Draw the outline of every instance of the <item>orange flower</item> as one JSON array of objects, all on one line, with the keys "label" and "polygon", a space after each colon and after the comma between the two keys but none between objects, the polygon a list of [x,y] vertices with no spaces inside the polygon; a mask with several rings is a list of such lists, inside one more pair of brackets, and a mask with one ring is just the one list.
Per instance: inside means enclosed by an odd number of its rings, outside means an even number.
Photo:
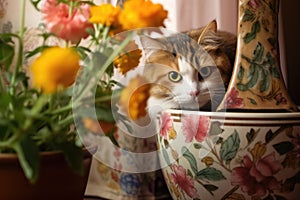
[{"label": "orange flower", "polygon": [[[142,57],[142,52],[134,41],[130,41],[123,50],[125,53],[115,59],[113,63],[116,68],[118,69],[120,73],[124,75],[129,71],[133,69],[138,66],[140,58]],[[121,41],[122,41],[126,38],[123,38],[123,35],[119,34],[121,35],[115,36],[116,40]]]},{"label": "orange flower", "polygon": [[119,102],[121,110],[122,110],[127,113],[130,118],[134,120],[135,120],[146,115],[147,113],[146,109],[147,105],[147,101],[150,95],[149,91],[150,91],[151,86],[152,85],[147,82],[145,78],[139,75],[136,76],[136,77],[130,80],[129,84],[121,93],[120,101]]},{"label": "orange flower", "polygon": [[122,25],[124,30],[128,30],[138,28],[151,27],[155,27],[164,26],[163,22],[167,17],[168,13],[163,7],[161,4],[153,4],[151,1],[147,0],[129,0],[124,3],[124,8],[121,12],[119,16],[119,21]]},{"label": "orange flower", "polygon": [[43,51],[41,55],[33,62],[31,66],[31,70],[33,77],[33,83],[35,87],[40,88],[46,93],[52,93],[58,90],[58,89],[67,87],[73,84],[80,66],[79,67],[80,56],[73,49],[69,48],[52,47]]},{"label": "orange flower", "polygon": [[117,128],[115,124],[115,123],[108,122],[95,120],[87,117],[86,117],[82,119],[84,125],[87,129],[95,134],[110,134],[111,132],[116,130]]},{"label": "orange flower", "polygon": [[119,72],[124,75],[125,74],[129,71],[133,69],[138,66],[139,62],[139,58],[140,59],[142,55],[142,51],[139,49],[137,49],[130,52],[128,52],[122,55],[116,59],[114,61],[114,65],[117,69],[118,67]]},{"label": "orange flower", "polygon": [[99,6],[92,6],[90,10],[91,14],[90,21],[92,23],[102,24],[106,26],[111,28],[111,32],[110,33],[114,34],[118,33],[122,31],[122,27],[119,22],[118,18],[121,11],[120,7],[119,6],[115,7],[110,4],[102,4]]}]

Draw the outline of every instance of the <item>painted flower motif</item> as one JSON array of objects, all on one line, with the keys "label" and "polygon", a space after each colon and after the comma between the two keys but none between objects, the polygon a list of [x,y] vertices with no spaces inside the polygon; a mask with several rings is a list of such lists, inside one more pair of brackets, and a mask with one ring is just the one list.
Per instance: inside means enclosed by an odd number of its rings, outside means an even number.
[{"label": "painted flower motif", "polygon": [[204,164],[208,167],[212,165],[213,165],[214,161],[214,159],[212,157],[208,156],[207,156],[203,158],[202,157],[201,162],[206,163]]},{"label": "painted flower motif", "polygon": [[225,101],[225,106],[228,108],[240,108],[244,106],[243,100],[242,98],[238,98],[238,94],[239,94],[238,90],[237,90],[234,88],[232,88],[230,92]]},{"label": "painted flower motif", "polygon": [[139,28],[150,27],[155,27],[164,26],[163,22],[167,18],[168,12],[159,4],[155,4],[148,0],[129,0],[131,1],[126,1],[124,4],[124,8],[120,14],[119,16],[119,20],[122,25],[123,29],[128,30]]},{"label": "painted flower motif", "polygon": [[300,166],[300,132],[295,132],[291,137],[291,142],[293,146],[293,149],[289,152],[287,154],[283,164],[284,166],[296,169],[296,168]]},{"label": "painted flower motif", "polygon": [[262,142],[257,142],[254,146],[254,148],[250,150],[250,152],[254,161],[258,160],[265,154],[266,150],[267,149],[266,144],[262,144]]},{"label": "painted flower motif", "polygon": [[278,93],[280,94],[277,94],[274,98],[276,102],[276,105],[283,104],[287,104],[287,100],[286,97],[282,96],[282,93]]},{"label": "painted flower motif", "polygon": [[251,196],[256,197],[261,197],[267,194],[267,190],[277,190],[281,188],[281,183],[273,176],[277,173],[282,169],[282,165],[279,161],[275,160],[275,153],[273,152],[264,157],[260,159],[256,162],[252,161],[248,155],[244,156],[243,161],[243,167],[237,167],[232,170],[231,179],[231,184],[240,186],[241,190]]},{"label": "painted flower motif", "polygon": [[127,113],[129,117],[133,120],[135,120],[141,117],[146,116],[147,112],[146,110],[147,104],[147,99],[149,98],[151,85],[146,81],[144,77],[143,77],[139,75],[132,79],[131,79],[127,87],[123,90],[122,90],[119,103],[122,110]]},{"label": "painted flower motif", "polygon": [[159,131],[160,136],[164,138],[165,139],[169,138],[168,137],[168,133],[173,130],[173,126],[172,121],[170,114],[169,114],[165,112],[163,112],[160,117],[159,121],[160,133]]},{"label": "painted flower motif", "polygon": [[52,93],[62,88],[66,88],[74,83],[77,73],[80,67],[79,63],[80,57],[77,52],[70,48],[51,47],[43,51],[41,55],[33,62],[30,68],[33,76],[33,83],[35,87],[40,88],[46,93]]},{"label": "painted flower motif", "polygon": [[70,6],[64,3],[60,3],[56,0],[46,0],[44,5],[41,10],[44,15],[45,24],[48,30],[53,33],[57,36],[65,40],[75,43],[79,42],[83,38],[90,36],[86,30],[88,28],[93,28],[92,24],[89,22],[90,12],[90,6],[87,4],[81,4],[77,7],[74,7],[72,13],[70,13]]},{"label": "painted flower motif", "polygon": [[210,118],[206,116],[190,115],[183,115],[182,122],[182,127],[183,133],[185,136],[185,142],[190,143],[195,137],[196,141],[201,142],[207,137],[210,126]]},{"label": "painted flower motif", "polygon": [[261,5],[261,1],[259,0],[250,0],[248,3],[248,4],[251,8],[256,9]]},{"label": "painted flower motif", "polygon": [[173,164],[172,169],[174,173],[170,174],[172,181],[173,179],[174,184],[177,184],[186,194],[192,198],[196,198],[197,196],[197,191],[195,187],[194,188],[194,183],[192,179],[186,172],[185,168],[179,165],[174,165]]}]

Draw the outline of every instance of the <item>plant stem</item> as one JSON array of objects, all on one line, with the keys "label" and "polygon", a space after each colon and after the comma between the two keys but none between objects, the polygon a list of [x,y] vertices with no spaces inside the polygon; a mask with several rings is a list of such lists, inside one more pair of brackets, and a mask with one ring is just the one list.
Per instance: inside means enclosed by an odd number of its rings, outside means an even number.
[{"label": "plant stem", "polygon": [[11,95],[14,95],[15,91],[15,84],[16,78],[20,68],[22,67],[23,63],[23,37],[25,29],[25,14],[26,4],[26,0],[21,0],[21,13],[20,22],[19,39],[19,45],[18,52],[17,57],[18,55],[17,63],[15,67],[14,71],[10,84],[11,84],[11,88],[10,91]]}]

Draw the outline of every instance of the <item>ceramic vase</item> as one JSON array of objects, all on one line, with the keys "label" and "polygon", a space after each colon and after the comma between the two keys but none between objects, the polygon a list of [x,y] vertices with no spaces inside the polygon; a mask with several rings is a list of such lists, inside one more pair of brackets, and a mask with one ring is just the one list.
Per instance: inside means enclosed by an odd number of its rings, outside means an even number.
[{"label": "ceramic vase", "polygon": [[296,111],[297,107],[291,99],[285,86],[281,71],[279,59],[278,32],[278,22],[279,0],[239,0],[238,5],[239,13],[238,20],[237,43],[237,48],[235,62],[232,77],[223,101],[217,110],[242,110],[269,111],[273,112],[280,111]]},{"label": "ceramic vase", "polygon": [[163,174],[173,199],[203,199],[207,200],[216,199],[257,200],[298,199],[300,194],[300,147],[300,114],[295,104],[289,96],[280,71],[277,30],[278,26],[277,20],[279,7],[279,0],[238,0],[238,7],[239,13],[237,39],[237,52],[232,77],[224,98],[216,112],[193,111],[183,110],[167,110],[161,113],[157,119],[157,140],[159,156]]}]

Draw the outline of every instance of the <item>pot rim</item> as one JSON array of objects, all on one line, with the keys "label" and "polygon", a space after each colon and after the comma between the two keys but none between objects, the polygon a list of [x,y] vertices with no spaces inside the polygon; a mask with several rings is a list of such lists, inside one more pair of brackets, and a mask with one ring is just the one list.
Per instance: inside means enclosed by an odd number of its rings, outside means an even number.
[{"label": "pot rim", "polygon": [[[64,158],[64,155],[62,151],[58,150],[54,150],[52,151],[43,151],[39,153],[42,159],[47,159],[55,157],[59,157]],[[92,156],[97,150],[97,146],[89,146],[87,147],[83,147],[83,156],[84,158]],[[0,153],[0,159],[3,160],[14,160],[18,159],[18,157],[16,153]]]},{"label": "pot rim", "polygon": [[275,120],[280,119],[278,120],[287,119],[299,119],[300,121],[300,111],[294,112],[272,112],[268,111],[264,112],[247,112],[243,111],[239,112],[235,111],[235,112],[230,111],[224,112],[216,112],[206,111],[186,110],[172,109],[168,109],[164,111],[161,112],[166,112],[179,117],[184,114],[191,114],[209,116],[213,118],[224,118],[228,119],[229,118],[250,119],[270,119]]}]

